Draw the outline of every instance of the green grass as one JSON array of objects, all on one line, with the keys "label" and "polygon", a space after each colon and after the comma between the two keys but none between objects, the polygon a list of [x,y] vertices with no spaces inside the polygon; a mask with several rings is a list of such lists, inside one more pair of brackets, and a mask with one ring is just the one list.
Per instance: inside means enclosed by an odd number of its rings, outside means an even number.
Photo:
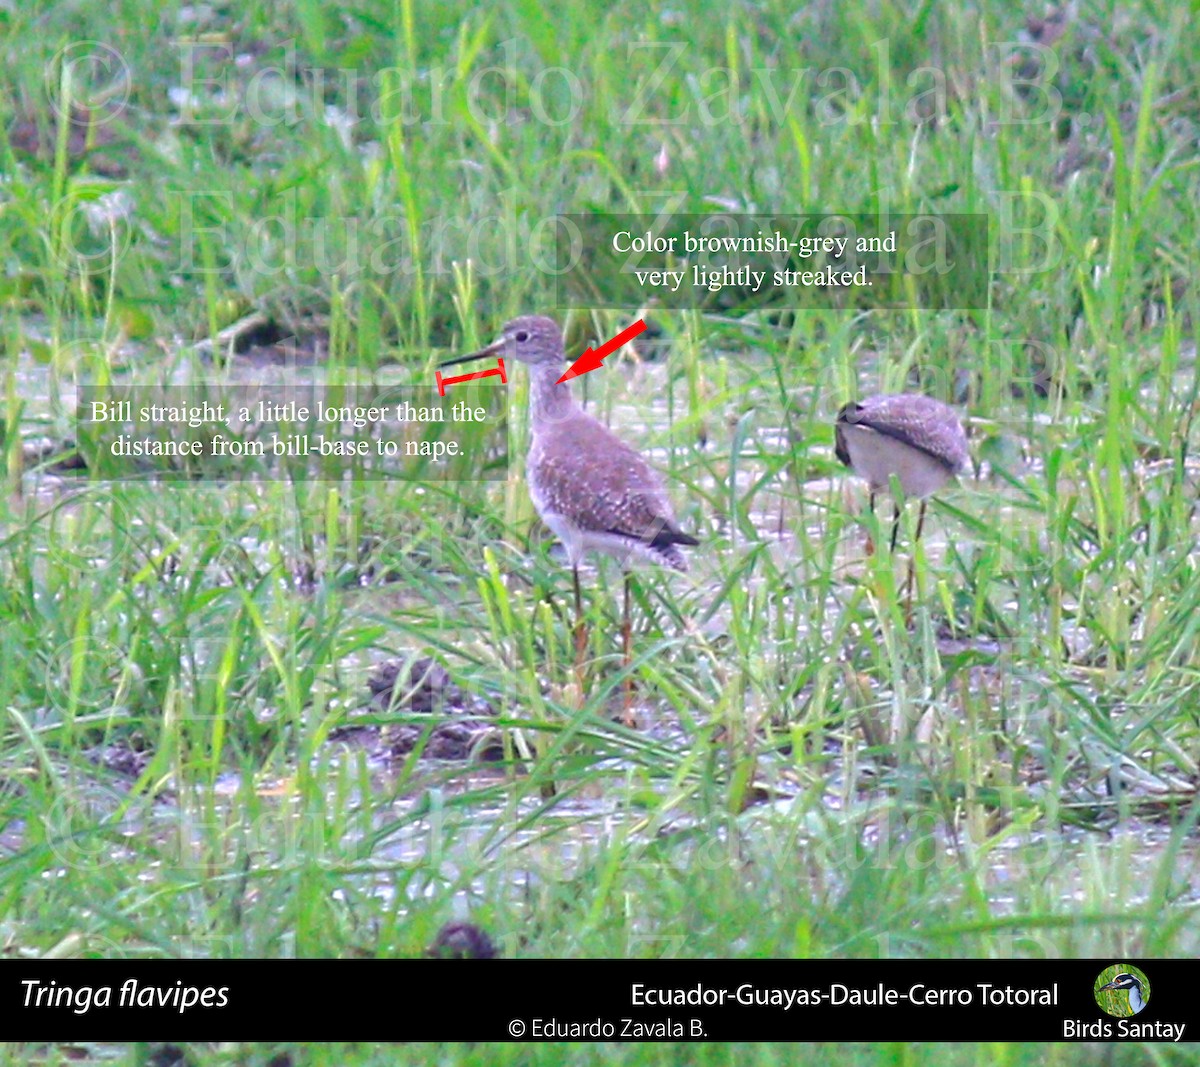
[{"label": "green grass", "polygon": [[[1200,591],[1195,548],[1198,288],[1196,267],[1200,64],[1180,8],[1160,2],[1084,4],[1045,53],[1017,44],[1024,23],[1004,4],[740,5],[721,15],[687,5],[337,5],[156,7],[126,0],[112,14],[75,6],[0,11],[5,73],[0,80],[0,332],[6,491],[0,499],[0,774],[5,850],[0,863],[0,925],[12,956],[418,956],[445,920],[470,915],[513,957],[1153,957],[1196,953]],[[23,446],[36,437],[75,438],[71,391],[81,378],[153,378],[253,310],[346,367],[398,364],[423,383],[434,360],[484,344],[512,314],[549,309],[550,280],[529,267],[542,221],[559,212],[713,211],[715,200],[749,211],[987,212],[996,255],[990,306],[981,311],[809,312],[782,319],[654,312],[665,360],[636,367],[614,360],[580,384],[591,405],[669,470],[682,525],[702,536],[689,577],[642,572],[636,585],[634,666],[642,728],[620,724],[619,577],[611,566],[586,580],[591,642],[583,681],[574,672],[568,573],[549,557],[516,461],[506,482],[158,486],[49,479]],[[887,514],[872,526],[832,456],[832,415],[851,394],[916,387],[965,406],[981,471],[932,507],[910,628],[900,604],[904,562],[862,555],[865,532],[886,541]],[[429,654],[498,711],[507,759],[487,770],[402,759],[387,767],[329,736],[363,705],[373,662]],[[982,1048],[838,1047],[817,1054],[841,1064],[1068,1062],[1068,1052],[1003,1044]],[[444,1046],[436,1062],[591,1062],[587,1049]],[[559,315],[576,350],[641,312]],[[786,1048],[702,1048],[688,1062],[794,1062]],[[350,1047],[308,1051],[310,1063],[396,1063],[397,1051]],[[110,43],[127,67],[62,63],[60,50],[84,41]],[[618,1046],[607,1056],[630,1064],[683,1061],[674,1050]],[[195,1050],[199,1063],[268,1062],[267,1050]],[[1111,1062],[1184,1063],[1177,1050],[1116,1049]],[[513,456],[523,456],[525,384],[514,380]],[[139,754],[132,774],[96,762],[105,747]],[[74,104],[92,108],[90,124],[53,123]],[[13,130],[40,130],[43,151],[31,156]]]},{"label": "green grass", "polygon": [[[806,1061],[813,1054],[858,1067],[913,1067],[932,1058],[948,1067],[1024,1067],[1028,1064],[1072,1063],[1070,1047],[1054,1045],[1048,1049],[1019,1048],[1005,1043],[980,1044],[977,1048],[953,1045],[881,1044],[850,1044],[766,1045],[762,1044],[608,1045],[603,1048],[555,1043],[514,1045],[372,1046],[364,1044],[318,1046],[305,1050],[305,1063],[325,1067],[349,1063],[369,1065],[448,1063],[471,1065],[545,1064],[588,1065],[598,1063],[672,1065],[697,1063],[719,1067],[745,1063],[761,1067],[780,1067]],[[268,1067],[273,1057],[289,1051],[286,1046],[266,1046],[249,1052],[190,1047],[190,1052],[211,1057],[200,1062],[245,1064],[249,1067]],[[1169,1065],[1192,1063],[1187,1052],[1172,1046],[1149,1050],[1154,1062]],[[1146,1049],[1114,1047],[1113,1064],[1145,1062]],[[132,1052],[130,1062],[146,1062],[135,1058],[151,1051],[145,1046]],[[25,1061],[0,1059],[5,1064]]]}]

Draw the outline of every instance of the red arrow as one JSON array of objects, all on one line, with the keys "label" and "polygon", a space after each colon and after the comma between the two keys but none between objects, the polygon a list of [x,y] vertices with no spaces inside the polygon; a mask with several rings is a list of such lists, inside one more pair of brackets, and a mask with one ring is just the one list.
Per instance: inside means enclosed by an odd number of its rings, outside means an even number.
[{"label": "red arrow", "polygon": [[601,368],[603,359],[644,331],[646,327],[644,320],[641,318],[596,349],[588,348],[582,354],[558,380],[557,384]]}]

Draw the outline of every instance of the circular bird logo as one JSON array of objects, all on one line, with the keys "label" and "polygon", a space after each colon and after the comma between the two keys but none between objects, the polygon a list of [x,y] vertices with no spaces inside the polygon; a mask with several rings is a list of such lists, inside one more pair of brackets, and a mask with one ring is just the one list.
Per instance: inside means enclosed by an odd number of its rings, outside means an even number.
[{"label": "circular bird logo", "polygon": [[1141,1012],[1150,1000],[1151,992],[1149,981],[1141,970],[1129,964],[1117,964],[1104,969],[1094,983],[1094,994],[1097,1005],[1107,1014],[1116,1018],[1128,1018]]}]

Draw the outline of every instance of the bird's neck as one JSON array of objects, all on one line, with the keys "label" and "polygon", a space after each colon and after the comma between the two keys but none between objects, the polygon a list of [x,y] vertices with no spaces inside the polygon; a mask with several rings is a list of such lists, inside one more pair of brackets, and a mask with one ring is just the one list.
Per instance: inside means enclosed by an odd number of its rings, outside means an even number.
[{"label": "bird's neck", "polygon": [[557,379],[562,375],[562,366],[557,363],[541,363],[530,366],[530,411],[534,429],[544,424],[565,418],[575,408],[569,383],[558,384]]}]

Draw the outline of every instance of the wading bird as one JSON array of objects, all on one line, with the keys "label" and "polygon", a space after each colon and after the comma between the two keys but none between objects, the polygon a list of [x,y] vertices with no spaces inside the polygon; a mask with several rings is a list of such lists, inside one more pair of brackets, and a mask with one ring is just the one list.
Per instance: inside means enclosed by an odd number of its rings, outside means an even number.
[{"label": "wading bird", "polygon": [[[921,499],[916,538],[922,534],[927,498],[965,468],[969,459],[965,430],[954,411],[941,402],[920,394],[877,395],[842,407],[837,416],[835,453],[839,460],[868,482],[872,513],[877,493],[890,492],[892,475],[896,477],[904,496]],[[896,502],[890,544],[894,551],[899,527],[900,509]]]},{"label": "wading bird", "polygon": [[1145,1006],[1142,983],[1135,975],[1126,972],[1116,974],[1111,981],[1100,987],[1099,991],[1116,990],[1127,990],[1130,1011],[1130,1015],[1135,1015],[1141,1012]]},{"label": "wading bird", "polygon": [[562,334],[555,320],[542,316],[520,316],[504,325],[500,339],[477,352],[441,363],[445,367],[496,355],[514,359],[529,366],[531,439],[527,463],[529,495],[540,518],[561,539],[573,572],[576,617],[576,652],[581,658],[586,642],[578,567],[585,553],[591,549],[616,558],[624,571],[623,639],[624,667],[631,662],[630,584],[629,563],[640,559],[685,572],[689,565],[679,546],[694,546],[700,542],[680,529],[661,481],[643,457],[575,403],[569,382],[560,382],[566,357]]}]

